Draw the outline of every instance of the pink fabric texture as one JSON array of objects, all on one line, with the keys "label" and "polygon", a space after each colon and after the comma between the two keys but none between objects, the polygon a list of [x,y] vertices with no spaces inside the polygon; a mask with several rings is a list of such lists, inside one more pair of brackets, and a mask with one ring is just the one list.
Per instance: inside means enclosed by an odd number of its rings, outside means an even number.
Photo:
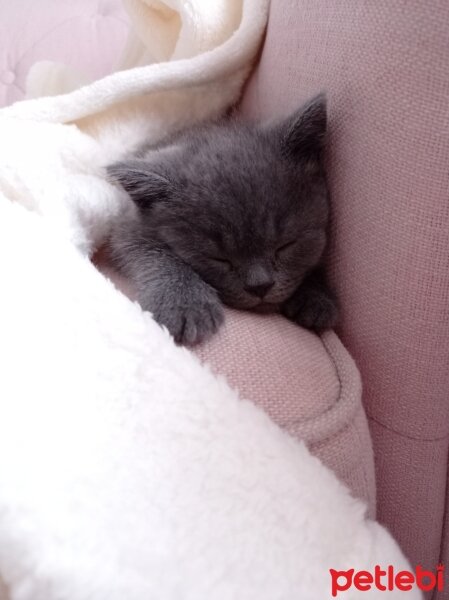
[{"label": "pink fabric texture", "polygon": [[227,309],[225,327],[209,341],[194,350],[203,362],[209,364],[214,372],[225,376],[242,397],[253,401],[267,412],[273,420],[295,437],[306,442],[310,450],[337,474],[357,496],[367,500],[371,515],[375,515],[375,491],[372,449],[366,418],[361,403],[361,389],[358,371],[349,355],[333,332],[326,333],[321,338],[291,323],[279,315],[257,315]]},{"label": "pink fabric texture", "polygon": [[268,117],[285,114],[316,92],[326,90],[329,98],[330,132],[327,161],[333,208],[329,271],[341,298],[343,313],[339,333],[361,368],[365,406],[369,414],[374,442],[378,491],[378,517],[389,526],[412,561],[433,568],[441,558],[449,434],[449,216],[448,187],[449,151],[449,4],[445,2],[344,0],[340,2],[272,0],[270,21],[261,62],[247,90],[242,109],[247,116]]},{"label": "pink fabric texture", "polygon": [[17,2],[4,2],[0,9],[0,106],[4,106],[24,97],[26,77],[31,66],[37,61],[46,60],[67,64],[73,67],[90,78],[95,79],[110,72],[117,61],[124,46],[127,32],[127,20],[120,0],[78,0],[74,2],[55,0],[36,1],[32,0],[21,0]]},{"label": "pink fabric texture", "polygon": [[[372,448],[366,417],[361,402],[361,388],[359,374],[352,360],[335,334],[330,331],[321,338],[300,328],[278,315],[259,315],[227,309],[225,325],[211,340],[195,348],[196,355],[217,374],[224,376],[241,397],[253,401],[267,412],[273,420],[292,435],[306,442],[310,450],[332,469],[354,494],[367,502],[371,516],[375,515],[375,490]],[[96,264],[127,296],[133,297],[132,288],[128,281],[113,271],[104,256],[97,256]]]}]

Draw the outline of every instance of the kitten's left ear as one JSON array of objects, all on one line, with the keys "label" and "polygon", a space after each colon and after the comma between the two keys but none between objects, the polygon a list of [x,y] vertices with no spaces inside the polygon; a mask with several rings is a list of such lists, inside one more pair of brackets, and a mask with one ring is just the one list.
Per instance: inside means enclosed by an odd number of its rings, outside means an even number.
[{"label": "kitten's left ear", "polygon": [[169,180],[146,161],[139,159],[134,159],[116,163],[106,168],[109,179],[114,182],[120,184],[123,189],[128,193],[133,201],[141,210],[145,210],[155,201],[164,199],[168,197],[171,187]]},{"label": "kitten's left ear", "polygon": [[321,93],[308,102],[292,115],[280,124],[276,125],[277,132],[280,137],[280,141],[283,153],[287,156],[295,158],[308,158],[317,156],[324,145],[327,123],[327,105],[325,93]]}]

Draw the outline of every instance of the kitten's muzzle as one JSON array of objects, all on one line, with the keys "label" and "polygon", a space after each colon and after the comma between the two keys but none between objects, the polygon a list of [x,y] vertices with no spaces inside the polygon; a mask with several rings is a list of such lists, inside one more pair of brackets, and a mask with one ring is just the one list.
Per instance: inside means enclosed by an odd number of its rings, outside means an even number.
[{"label": "kitten's muzzle", "polygon": [[254,262],[247,267],[247,268],[243,278],[243,288],[245,292],[253,296],[263,299],[275,283],[273,275],[270,268],[261,262]]},{"label": "kitten's muzzle", "polygon": [[261,283],[253,285],[246,285],[244,288],[247,293],[254,295],[262,299],[274,285],[274,280],[269,282]]}]

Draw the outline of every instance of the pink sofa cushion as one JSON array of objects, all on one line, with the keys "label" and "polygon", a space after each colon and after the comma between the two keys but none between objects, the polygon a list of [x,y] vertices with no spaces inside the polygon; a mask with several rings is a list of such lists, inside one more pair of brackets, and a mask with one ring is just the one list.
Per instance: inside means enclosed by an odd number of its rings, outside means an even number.
[{"label": "pink sofa cushion", "polygon": [[94,79],[111,72],[119,57],[125,43],[127,31],[127,19],[120,0],[79,0],[75,2],[56,0],[21,0],[17,2],[3,2],[0,6],[0,106],[4,106],[24,97],[26,80],[30,67],[38,61],[45,60],[53,61],[70,65],[90,78]]},{"label": "pink sofa cushion", "polygon": [[[211,363],[214,369],[226,374],[229,383],[238,390],[243,398],[257,398],[259,404],[278,424],[296,434],[301,424],[316,418],[333,407],[340,393],[340,384],[335,375],[335,366],[330,360],[326,349],[319,337],[301,328],[292,326],[290,322],[278,315],[267,316],[228,310],[225,325],[216,336],[196,349],[197,355],[205,362]],[[298,402],[299,389],[303,397],[302,402]],[[282,374],[282,381],[279,380],[278,374]],[[272,344],[281,340],[282,344]]]}]

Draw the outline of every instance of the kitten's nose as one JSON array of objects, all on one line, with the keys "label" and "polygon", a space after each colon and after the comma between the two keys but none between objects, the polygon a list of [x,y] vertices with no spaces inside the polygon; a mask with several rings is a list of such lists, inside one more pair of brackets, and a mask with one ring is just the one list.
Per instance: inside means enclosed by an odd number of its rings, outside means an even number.
[{"label": "kitten's nose", "polygon": [[274,282],[269,282],[261,283],[253,285],[246,285],[244,289],[249,293],[253,295],[255,295],[261,298],[263,298],[267,293],[273,286]]}]

